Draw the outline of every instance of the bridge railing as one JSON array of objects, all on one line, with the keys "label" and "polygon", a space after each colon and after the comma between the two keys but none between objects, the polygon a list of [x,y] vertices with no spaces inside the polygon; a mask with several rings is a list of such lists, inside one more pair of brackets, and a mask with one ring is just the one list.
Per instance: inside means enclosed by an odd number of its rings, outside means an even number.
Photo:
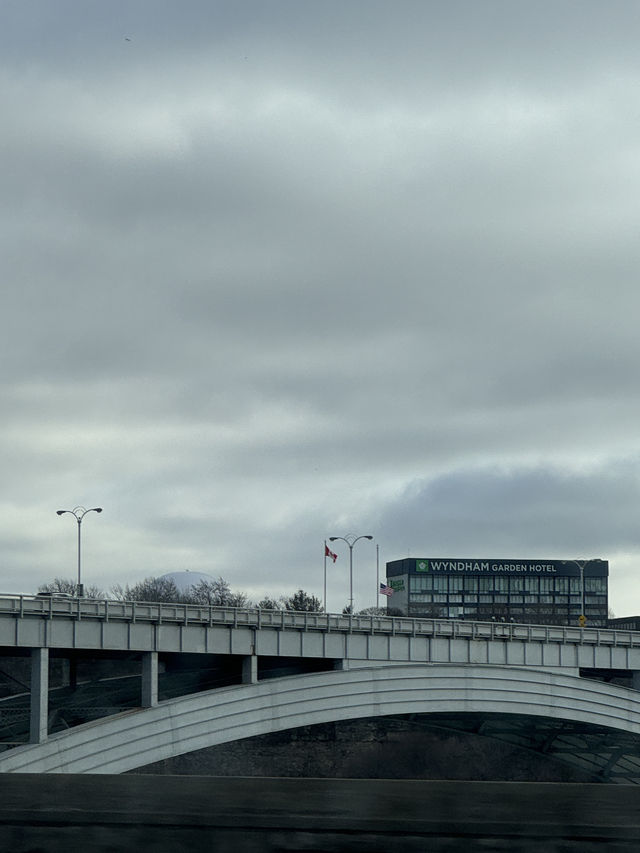
[{"label": "bridge railing", "polygon": [[187,625],[219,625],[270,629],[412,636],[457,639],[514,641],[640,647],[640,632],[599,628],[453,620],[447,619],[335,614],[211,606],[203,605],[134,602],[16,595],[0,597],[0,617],[96,619],[106,621],[145,622],[158,624],[167,623]]}]

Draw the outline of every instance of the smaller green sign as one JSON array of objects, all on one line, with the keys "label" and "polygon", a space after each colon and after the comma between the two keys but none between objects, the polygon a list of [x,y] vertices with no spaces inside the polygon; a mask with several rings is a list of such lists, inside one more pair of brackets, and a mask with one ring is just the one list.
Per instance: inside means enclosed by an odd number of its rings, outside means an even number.
[{"label": "smaller green sign", "polygon": [[388,584],[393,590],[398,591],[404,591],[405,587],[404,580],[399,580],[389,579]]}]

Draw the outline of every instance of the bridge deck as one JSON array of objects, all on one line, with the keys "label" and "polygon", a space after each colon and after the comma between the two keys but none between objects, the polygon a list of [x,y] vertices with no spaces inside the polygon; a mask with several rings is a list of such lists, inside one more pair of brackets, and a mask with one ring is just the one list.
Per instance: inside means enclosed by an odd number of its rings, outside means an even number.
[{"label": "bridge deck", "polygon": [[392,636],[432,637],[553,643],[640,648],[640,632],[600,628],[469,621],[429,618],[415,618],[297,612],[182,604],[160,604],[103,600],[41,598],[30,596],[1,596],[0,601],[0,619],[5,617],[88,620],[111,622],[211,626],[248,627],[256,629],[297,630],[340,633],[381,634]]}]

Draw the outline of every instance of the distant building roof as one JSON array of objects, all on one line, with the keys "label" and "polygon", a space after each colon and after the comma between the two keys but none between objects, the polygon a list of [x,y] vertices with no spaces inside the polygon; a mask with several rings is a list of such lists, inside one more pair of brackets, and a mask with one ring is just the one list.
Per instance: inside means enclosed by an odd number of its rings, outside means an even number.
[{"label": "distant building roof", "polygon": [[161,576],[162,579],[172,580],[175,584],[179,592],[186,593],[194,586],[202,581],[213,582],[217,579],[209,574],[197,571],[187,571],[180,571],[170,572]]},{"label": "distant building roof", "polygon": [[630,630],[640,630],[640,616],[634,616],[618,617],[608,618],[608,627]]}]

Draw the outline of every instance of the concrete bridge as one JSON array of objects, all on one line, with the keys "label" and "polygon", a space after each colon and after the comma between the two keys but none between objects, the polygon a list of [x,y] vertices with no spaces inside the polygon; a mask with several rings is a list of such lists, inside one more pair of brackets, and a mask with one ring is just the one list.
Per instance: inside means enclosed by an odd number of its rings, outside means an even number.
[{"label": "concrete bridge", "polygon": [[[497,714],[579,724],[600,735],[599,747],[611,769],[620,769],[613,781],[640,781],[640,691],[640,633],[602,629],[266,611],[195,606],[7,597],[0,598],[0,646],[5,657],[27,655],[30,661],[31,690],[29,694],[30,742],[0,754],[1,772],[74,773],[122,773],[162,760],[212,746],[289,729],[335,721],[417,714]],[[50,663],[54,659],[68,663],[70,681],[76,662],[86,656],[138,664],[138,700],[130,710],[50,735]],[[219,687],[163,700],[159,692],[164,664],[186,659],[217,663],[227,675],[227,682]]]}]

